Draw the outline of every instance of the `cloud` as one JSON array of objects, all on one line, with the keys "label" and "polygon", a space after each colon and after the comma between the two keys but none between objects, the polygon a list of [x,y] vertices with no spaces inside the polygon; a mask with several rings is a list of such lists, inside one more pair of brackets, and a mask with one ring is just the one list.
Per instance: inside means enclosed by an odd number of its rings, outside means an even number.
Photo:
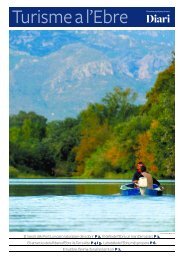
[{"label": "cloud", "polygon": [[128,40],[129,38],[129,36],[127,35],[122,34],[118,36],[123,40]]},{"label": "cloud", "polygon": [[42,43],[42,47],[54,46],[53,45],[55,44],[51,41],[43,41]]},{"label": "cloud", "polygon": [[138,78],[142,80],[151,78],[151,76],[149,72],[149,68],[150,64],[152,61],[154,57],[153,56],[148,54],[148,55],[145,56],[138,62],[139,66],[138,74]]}]

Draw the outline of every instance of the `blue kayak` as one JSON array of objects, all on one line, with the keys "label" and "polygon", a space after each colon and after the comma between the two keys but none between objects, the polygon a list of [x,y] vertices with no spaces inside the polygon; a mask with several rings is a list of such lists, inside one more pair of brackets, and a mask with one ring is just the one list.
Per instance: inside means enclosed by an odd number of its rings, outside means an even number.
[{"label": "blue kayak", "polygon": [[[130,184],[123,185],[120,187],[121,193],[121,195],[126,196],[134,196],[141,195],[140,188],[136,187],[135,188],[133,183]],[[144,194],[144,195],[153,196],[160,196],[164,193],[163,192],[159,187],[158,185],[154,184],[153,185],[153,189],[146,188]]]}]

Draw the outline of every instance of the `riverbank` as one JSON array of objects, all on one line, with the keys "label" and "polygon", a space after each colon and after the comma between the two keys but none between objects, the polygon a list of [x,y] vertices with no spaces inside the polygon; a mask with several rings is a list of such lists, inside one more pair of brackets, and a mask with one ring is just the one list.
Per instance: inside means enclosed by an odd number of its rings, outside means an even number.
[{"label": "riverbank", "polygon": [[[47,178],[49,179],[51,178],[64,179],[68,178],[73,179],[98,179],[97,177],[87,176],[83,174],[83,175],[78,176],[74,173],[73,175],[67,176],[59,176],[61,175],[56,176],[52,176],[45,172],[35,171],[31,170],[33,169],[26,168],[18,169],[12,166],[10,166],[9,169],[9,177],[13,179],[15,178],[20,179],[43,179]],[[130,172],[122,173],[108,172],[104,174],[103,179],[132,179],[133,173],[135,172],[131,171],[128,171]],[[174,180],[174,178],[167,176],[164,177],[163,175],[159,174],[156,175],[158,176],[153,176],[158,179]],[[102,177],[98,178],[101,179],[101,178]]]},{"label": "riverbank", "polygon": [[[34,171],[29,169],[18,169],[14,167],[10,166],[9,171],[9,177],[12,178],[20,178],[18,179],[25,178],[31,178],[35,179],[46,178],[62,178],[87,179],[95,179],[91,176],[87,176],[83,175],[77,176],[75,173],[71,176],[64,176],[60,175],[56,176],[52,176],[47,173],[38,171]],[[132,172],[124,173],[125,174],[119,173],[107,172],[104,176],[103,178],[106,179],[131,179],[132,177]],[[95,178],[97,178],[96,176]]]}]

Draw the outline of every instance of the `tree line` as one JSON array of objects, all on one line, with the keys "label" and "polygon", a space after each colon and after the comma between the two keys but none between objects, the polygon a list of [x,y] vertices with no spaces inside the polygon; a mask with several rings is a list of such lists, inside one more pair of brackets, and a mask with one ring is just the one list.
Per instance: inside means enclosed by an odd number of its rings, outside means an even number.
[{"label": "tree line", "polygon": [[100,103],[92,103],[75,118],[67,118],[61,122],[60,120],[48,122],[46,118],[33,112],[27,112],[21,111],[16,115],[11,115],[9,120],[10,126],[10,177],[20,177],[22,172],[27,178],[34,172],[35,176],[75,177],[96,178],[104,178],[118,176],[127,176],[126,174],[133,171],[137,161],[143,161],[151,173],[160,178],[173,178],[175,171],[175,105],[175,64],[174,58],[168,68],[158,74],[155,84],[147,94],[145,103],[141,105],[136,104],[137,94],[133,92],[130,88],[123,90],[118,87],[114,88],[113,92],[109,93],[102,99]]}]

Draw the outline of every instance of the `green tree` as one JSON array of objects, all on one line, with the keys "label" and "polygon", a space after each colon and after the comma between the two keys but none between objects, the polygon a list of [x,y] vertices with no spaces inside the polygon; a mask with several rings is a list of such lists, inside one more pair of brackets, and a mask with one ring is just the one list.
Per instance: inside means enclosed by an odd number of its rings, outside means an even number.
[{"label": "green tree", "polygon": [[152,138],[155,144],[154,147],[155,161],[162,176],[174,176],[175,169],[175,107],[175,64],[174,59],[170,66],[165,70],[159,74],[156,81],[154,86],[151,90],[147,95],[147,101],[143,109],[143,113],[146,114],[154,120],[158,121],[157,127],[151,129]]},{"label": "green tree", "polygon": [[56,163],[56,168],[58,168],[58,170],[56,170],[56,175],[59,176],[68,176],[66,175],[71,176],[71,175],[76,169],[75,156],[76,156],[73,148],[77,145],[79,144],[80,135],[79,126],[79,117],[78,119],[70,118],[66,118],[65,120],[61,121],[53,121],[48,123],[46,131],[46,137],[43,141],[48,144],[52,150]]},{"label": "green tree", "polygon": [[104,105],[105,105],[105,109],[106,117],[107,117],[110,124],[115,124],[126,120],[133,115],[138,114],[138,107],[134,105],[135,99],[136,101],[137,94],[134,92],[129,88],[123,90],[119,87],[115,87],[113,92],[107,94],[102,100]]}]

